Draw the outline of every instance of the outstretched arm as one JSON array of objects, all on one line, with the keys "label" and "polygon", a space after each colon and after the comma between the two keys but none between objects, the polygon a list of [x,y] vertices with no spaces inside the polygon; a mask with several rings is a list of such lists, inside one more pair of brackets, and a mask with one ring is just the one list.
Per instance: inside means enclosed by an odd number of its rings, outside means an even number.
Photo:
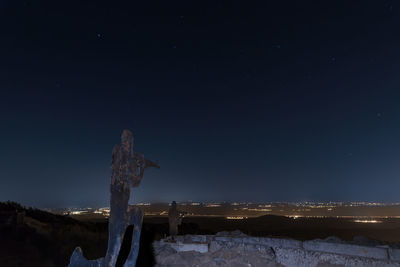
[{"label": "outstretched arm", "polygon": [[139,152],[135,151],[137,152],[134,152],[134,161],[131,163],[135,165],[135,169],[136,171],[131,179],[131,187],[135,187],[139,186],[144,174],[144,170],[147,168],[152,167],[160,168],[158,164],[147,159],[145,159],[143,154]]},{"label": "outstretched arm", "polygon": [[135,151],[134,153],[134,157],[136,161],[138,167],[142,168],[140,169],[145,169],[151,167],[160,168],[158,164],[159,163],[157,163],[145,158],[143,154],[141,152]]},{"label": "outstretched arm", "polygon": [[147,159],[145,159],[145,164],[144,168],[152,167],[159,168],[161,167],[159,166],[158,163],[152,161]]}]

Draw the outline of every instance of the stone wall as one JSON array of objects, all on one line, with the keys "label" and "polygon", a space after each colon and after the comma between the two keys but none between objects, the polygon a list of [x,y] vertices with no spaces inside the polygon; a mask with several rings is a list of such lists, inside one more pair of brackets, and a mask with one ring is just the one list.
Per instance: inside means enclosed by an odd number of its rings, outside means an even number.
[{"label": "stone wall", "polygon": [[389,266],[400,266],[400,249],[393,248],[388,246],[364,246],[329,240],[323,240],[301,241],[289,239],[257,237],[251,237],[237,231],[233,232],[222,232],[215,235],[195,235],[177,236],[174,241],[169,238],[153,243],[157,263],[156,267],[183,266],[234,266],[238,267],[279,266],[305,266],[309,267],[316,266],[374,266],[378,267]]}]

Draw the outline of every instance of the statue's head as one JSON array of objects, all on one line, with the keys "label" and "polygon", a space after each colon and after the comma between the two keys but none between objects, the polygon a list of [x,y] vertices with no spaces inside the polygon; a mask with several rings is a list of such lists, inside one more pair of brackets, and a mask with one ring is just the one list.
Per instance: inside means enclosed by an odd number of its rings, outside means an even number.
[{"label": "statue's head", "polygon": [[176,205],[176,201],[173,201],[171,205],[172,207],[176,207],[177,203]]},{"label": "statue's head", "polygon": [[124,130],[122,133],[121,140],[122,148],[128,151],[128,152],[132,152],[133,150],[133,136],[132,132],[128,130]]}]

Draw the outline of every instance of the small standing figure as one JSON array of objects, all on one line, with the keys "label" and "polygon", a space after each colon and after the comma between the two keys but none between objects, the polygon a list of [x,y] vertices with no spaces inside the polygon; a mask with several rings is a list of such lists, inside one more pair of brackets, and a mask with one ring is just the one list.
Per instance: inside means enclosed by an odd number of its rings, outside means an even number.
[{"label": "small standing figure", "polygon": [[175,201],[173,201],[170,208],[168,213],[169,219],[169,233],[172,238],[174,238],[177,234],[178,236],[178,226],[181,225],[182,221],[183,216],[184,218],[184,213],[177,210],[177,205]]}]

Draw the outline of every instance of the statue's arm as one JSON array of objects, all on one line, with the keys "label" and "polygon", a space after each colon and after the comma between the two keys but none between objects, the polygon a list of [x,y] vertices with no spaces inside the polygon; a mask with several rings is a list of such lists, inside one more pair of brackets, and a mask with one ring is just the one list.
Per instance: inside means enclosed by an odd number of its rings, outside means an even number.
[{"label": "statue's arm", "polygon": [[189,214],[189,212],[183,211],[178,210],[180,211],[178,211],[179,217],[183,218],[185,215]]},{"label": "statue's arm", "polygon": [[158,163],[152,161],[147,159],[143,159],[145,160],[144,168],[154,167],[156,168],[160,168],[160,165],[159,167]]},{"label": "statue's arm", "polygon": [[134,157],[136,161],[138,167],[140,167],[140,169],[145,169],[151,167],[160,168],[158,164],[159,163],[157,163],[145,158],[143,154],[141,152],[135,151],[134,153]]},{"label": "statue's arm", "polygon": [[131,178],[131,182],[133,188],[139,186],[144,174],[144,170],[147,168],[151,167],[160,168],[158,164],[150,160],[144,158],[144,155],[141,153],[136,151],[135,153],[134,151],[134,160],[131,164],[135,165],[133,169],[137,170],[138,172],[139,173],[134,173]]}]

